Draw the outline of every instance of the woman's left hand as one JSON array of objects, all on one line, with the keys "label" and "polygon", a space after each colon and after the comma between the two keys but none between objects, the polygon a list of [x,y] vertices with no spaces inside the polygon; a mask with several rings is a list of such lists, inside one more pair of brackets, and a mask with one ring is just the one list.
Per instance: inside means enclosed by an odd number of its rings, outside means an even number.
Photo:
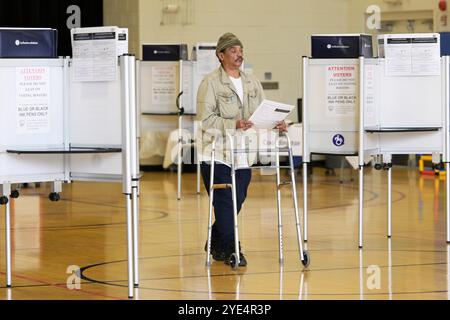
[{"label": "woman's left hand", "polygon": [[276,127],[274,128],[278,130],[279,130],[280,133],[287,132],[288,130],[287,128],[287,124],[283,121],[279,122],[278,122]]}]

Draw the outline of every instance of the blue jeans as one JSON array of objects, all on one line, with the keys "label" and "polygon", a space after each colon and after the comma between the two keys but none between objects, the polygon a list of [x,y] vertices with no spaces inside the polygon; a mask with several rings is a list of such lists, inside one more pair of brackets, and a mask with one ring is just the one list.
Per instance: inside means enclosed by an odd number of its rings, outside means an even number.
[{"label": "blue jeans", "polygon": [[[234,244],[234,219],[232,195],[231,189],[214,190],[214,196],[213,203],[215,218],[215,222],[212,228],[212,243],[220,246],[223,248]],[[243,204],[246,198],[249,185],[251,181],[252,173],[250,169],[236,170],[236,187],[237,205],[238,215],[240,212]],[[225,165],[216,162],[214,176],[214,184],[231,184],[231,168]],[[201,172],[206,189],[209,196],[210,186],[210,173],[211,165],[202,162],[201,167]]]}]

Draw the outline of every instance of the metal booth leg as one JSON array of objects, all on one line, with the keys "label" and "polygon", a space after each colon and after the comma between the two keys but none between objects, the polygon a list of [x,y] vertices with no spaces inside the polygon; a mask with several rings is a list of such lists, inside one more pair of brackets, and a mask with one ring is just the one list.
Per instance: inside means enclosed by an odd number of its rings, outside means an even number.
[{"label": "metal booth leg", "polygon": [[392,167],[388,167],[387,169],[388,173],[388,234],[388,238],[391,238],[392,236]]},{"label": "metal booth leg", "polygon": [[134,280],[134,261],[133,254],[134,256],[133,243],[133,223],[132,195],[127,194],[126,197],[127,219],[127,255],[128,277],[128,294],[129,298],[133,298],[134,294],[134,288],[133,284]]},{"label": "metal booth leg", "polygon": [[178,143],[177,172],[177,200],[181,200],[182,177],[182,161],[183,153],[182,155],[183,146],[182,131],[181,127],[182,123],[182,116],[180,116],[179,119],[179,132]]},{"label": "metal booth leg", "polygon": [[5,184],[0,187],[0,192],[1,190],[0,197],[1,195],[0,204],[5,206],[5,241],[6,263],[6,284],[7,288],[12,288],[11,264],[11,231],[10,208],[10,204],[11,184]]},{"label": "metal booth leg", "polygon": [[447,239],[447,243],[450,244],[450,163],[447,163],[446,166],[446,213],[447,219],[446,223],[447,229],[446,227],[447,233],[446,235]]},{"label": "metal booth leg", "polygon": [[201,165],[198,155],[197,158],[197,194],[201,194]]},{"label": "metal booth leg", "polygon": [[139,255],[138,235],[139,229],[139,207],[138,209],[139,204],[138,187],[132,187],[132,203],[133,237],[133,246],[134,280],[134,287],[137,288],[139,287],[139,263],[138,259]]},{"label": "metal booth leg", "polygon": [[364,167],[360,165],[359,172],[359,231],[359,248],[362,249],[363,247],[363,215],[364,195]]}]

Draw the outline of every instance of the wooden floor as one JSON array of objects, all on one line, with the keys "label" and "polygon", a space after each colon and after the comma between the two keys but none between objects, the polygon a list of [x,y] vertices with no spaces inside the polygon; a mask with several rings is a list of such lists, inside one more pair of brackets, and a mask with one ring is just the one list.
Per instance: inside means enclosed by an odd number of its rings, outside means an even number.
[{"label": "wooden floor", "polygon": [[[249,264],[247,268],[234,271],[222,263],[214,263],[210,269],[205,268],[205,256],[203,250],[206,238],[208,200],[203,189],[201,197],[195,194],[195,174],[184,174],[184,199],[176,202],[176,175],[172,173],[146,173],[142,185],[140,221],[140,257],[141,287],[135,291],[137,299],[395,299],[449,299],[449,270],[450,250],[445,241],[445,181],[429,177],[421,178],[415,169],[393,168],[393,225],[394,235],[391,241],[386,238],[387,222],[386,173],[370,170],[366,173],[365,196],[365,249],[360,251],[357,247],[358,201],[358,183],[349,181],[350,171],[346,172],[346,180],[341,185],[338,177],[326,177],[323,170],[315,170],[310,186],[310,230],[308,247],[312,261],[309,270],[304,271],[299,259],[291,197],[286,189],[283,195],[285,231],[285,262],[282,268],[278,262],[276,203],[274,177],[255,173],[240,221],[241,241]],[[0,299],[127,299],[126,264],[126,237],[124,203],[120,185],[96,183],[74,183],[63,188],[62,201],[54,204],[47,200],[48,186],[22,190],[21,198],[12,202],[13,250],[13,289],[5,289],[4,218],[0,223]],[[69,290],[66,285],[70,265],[82,267],[81,290]],[[301,205],[301,180],[298,176],[299,197]]]}]

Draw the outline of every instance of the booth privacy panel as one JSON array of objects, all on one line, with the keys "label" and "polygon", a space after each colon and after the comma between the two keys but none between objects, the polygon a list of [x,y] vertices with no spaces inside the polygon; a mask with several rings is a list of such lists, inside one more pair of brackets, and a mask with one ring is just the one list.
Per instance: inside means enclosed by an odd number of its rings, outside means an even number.
[{"label": "booth privacy panel", "polygon": [[306,84],[306,95],[308,98],[308,110],[307,114],[308,128],[310,134],[307,142],[311,153],[322,153],[353,154],[358,151],[359,109],[359,64],[358,60],[352,59],[310,59],[307,72],[309,79]]},{"label": "booth privacy panel", "polygon": [[[118,70],[116,80],[112,81],[88,82],[79,82],[71,81],[70,88],[70,103],[69,114],[70,128],[69,139],[72,146],[80,145],[103,146],[101,145],[118,146],[122,145],[122,136],[121,131],[122,125],[121,121],[122,113],[122,104],[120,70]],[[73,77],[73,68],[71,68],[70,76]]]},{"label": "booth privacy panel", "polygon": [[57,180],[64,180],[64,157],[61,155],[19,155],[3,153],[0,153],[0,184],[7,183],[17,183],[40,182],[49,182]]},{"label": "booth privacy panel", "polygon": [[351,59],[333,60],[322,59],[320,60],[310,60],[309,73],[308,91],[310,119],[310,127],[311,131],[319,130],[336,131],[357,131],[359,127],[359,108],[358,104],[359,88],[359,67],[358,60]]},{"label": "booth privacy panel", "polygon": [[178,96],[180,92],[180,62],[159,62],[141,61],[138,73],[139,101],[140,111],[143,113],[168,114],[174,114],[178,113],[176,102]]},{"label": "booth privacy panel", "polygon": [[86,174],[99,175],[122,175],[122,156],[121,152],[116,154],[103,154],[81,155],[70,155],[70,166],[72,175],[76,175],[80,173]]},{"label": "booth privacy panel", "polygon": [[444,116],[442,108],[442,100],[443,84],[441,75],[419,76],[388,76],[386,70],[386,59],[381,59],[375,60],[367,59],[365,69],[365,127],[394,128],[411,128],[442,127]]}]

